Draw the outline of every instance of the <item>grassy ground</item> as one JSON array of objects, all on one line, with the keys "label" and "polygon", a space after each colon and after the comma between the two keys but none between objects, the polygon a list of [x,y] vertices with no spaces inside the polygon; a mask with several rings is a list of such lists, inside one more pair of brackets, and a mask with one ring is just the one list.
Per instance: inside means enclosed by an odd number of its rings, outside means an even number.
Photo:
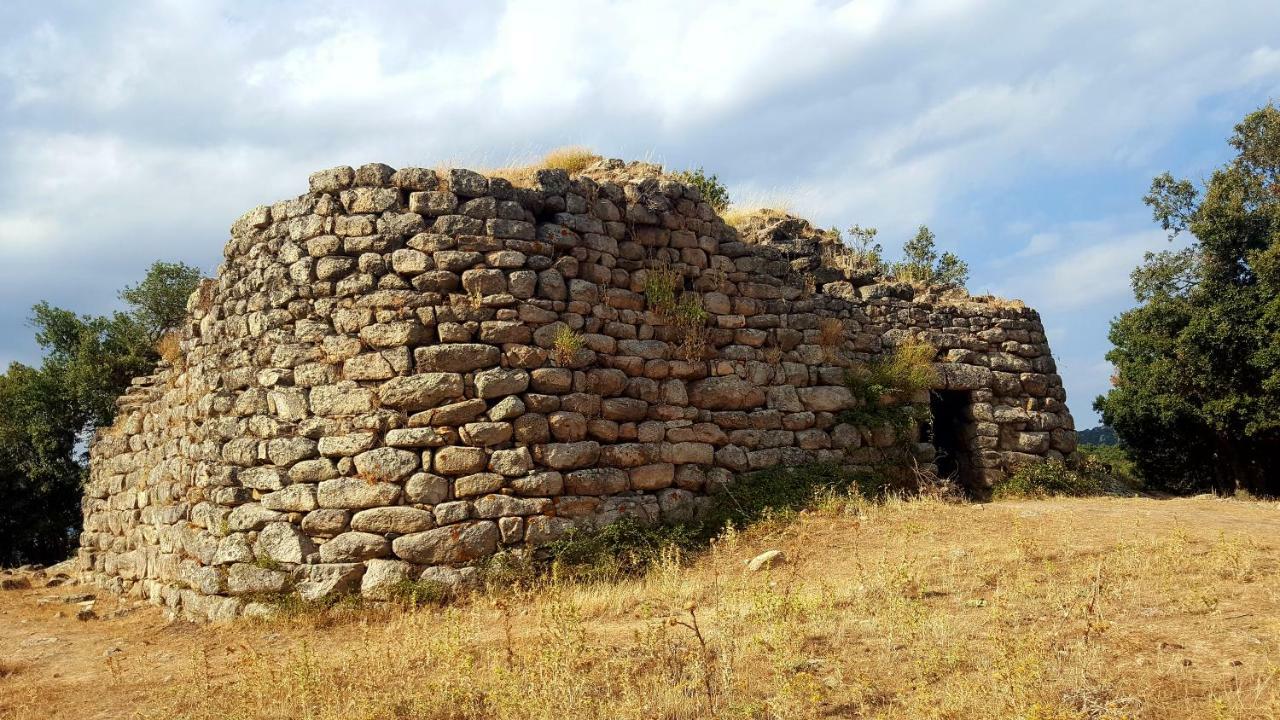
[{"label": "grassy ground", "polygon": [[[1215,499],[1092,498],[957,504],[922,500],[873,505],[832,500],[816,511],[724,538],[689,565],[672,558],[641,578],[612,583],[572,584],[473,599],[445,609],[360,611],[218,627],[168,624],[150,607],[113,620],[78,622],[38,599],[83,588],[0,592],[0,717],[11,718],[540,718],[1270,718],[1280,712],[1280,505]],[[747,572],[743,561],[775,547],[786,552],[787,562],[767,572]]]}]

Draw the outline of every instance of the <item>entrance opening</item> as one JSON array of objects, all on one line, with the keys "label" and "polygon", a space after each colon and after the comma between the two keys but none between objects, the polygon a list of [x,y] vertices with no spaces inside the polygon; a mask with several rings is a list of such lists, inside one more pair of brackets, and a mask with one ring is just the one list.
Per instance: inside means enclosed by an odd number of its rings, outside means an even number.
[{"label": "entrance opening", "polygon": [[970,439],[968,411],[971,401],[971,392],[963,391],[933,390],[930,394],[930,408],[932,421],[926,431],[926,438],[934,445],[937,455],[938,475],[943,478],[951,478],[966,488],[973,488],[973,468],[970,450]]}]

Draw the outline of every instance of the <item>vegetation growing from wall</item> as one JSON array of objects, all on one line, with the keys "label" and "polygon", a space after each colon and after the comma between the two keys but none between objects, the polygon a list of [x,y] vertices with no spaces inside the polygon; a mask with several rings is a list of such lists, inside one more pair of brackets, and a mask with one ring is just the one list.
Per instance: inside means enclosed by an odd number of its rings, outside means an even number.
[{"label": "vegetation growing from wall", "polygon": [[703,358],[708,346],[701,334],[710,316],[703,306],[701,296],[695,293],[682,291],[683,277],[668,265],[660,264],[656,267],[648,270],[645,279],[644,289],[647,308],[665,322],[676,328],[682,334],[678,352],[682,359],[693,361]]},{"label": "vegetation growing from wall", "polygon": [[854,396],[857,406],[841,414],[841,421],[860,427],[890,426],[896,430],[901,430],[928,419],[928,409],[914,402],[915,397],[934,386],[937,377],[933,362],[937,354],[936,348],[924,342],[907,342],[868,362],[855,366],[846,373],[846,384]]},{"label": "vegetation growing from wall", "polygon": [[936,236],[926,225],[920,225],[916,235],[903,244],[903,259],[891,266],[891,272],[898,278],[906,281],[930,285],[951,285],[962,288],[967,281],[969,273],[968,264],[951,252],[938,253],[935,248]]},{"label": "vegetation growing from wall", "polygon": [[903,244],[901,260],[889,261],[885,259],[882,244],[876,241],[878,230],[873,227],[864,227],[855,223],[842,234],[833,228],[832,232],[836,233],[844,243],[847,250],[841,261],[853,270],[863,270],[878,275],[890,275],[899,280],[924,285],[948,285],[964,288],[969,276],[968,264],[952,252],[936,252],[936,235],[925,225],[919,226],[917,233]]},{"label": "vegetation growing from wall", "polygon": [[701,193],[704,201],[708,203],[715,212],[720,213],[724,211],[729,207],[731,200],[726,186],[721,182],[715,174],[708,175],[702,167],[696,169],[678,172],[674,174],[677,180],[697,188]]},{"label": "vegetation growing from wall", "polygon": [[0,508],[0,565],[63,560],[73,546],[80,519],[79,507],[80,485],[84,470],[83,444],[94,428],[110,424],[116,412],[115,400],[136,376],[148,374],[160,358],[160,340],[182,323],[188,298],[200,278],[199,270],[183,264],[156,262],[139,284],[125,288],[120,294],[128,309],[105,316],[90,316],[42,303],[34,307],[31,321],[44,357],[39,369],[14,362],[0,378],[0,483],[7,501]]},{"label": "vegetation growing from wall", "polygon": [[557,169],[564,170],[572,176],[580,173],[588,167],[602,159],[600,155],[585,147],[579,146],[569,146],[552,150],[543,157],[542,166],[547,169]]},{"label": "vegetation growing from wall", "polygon": [[558,326],[552,339],[552,349],[555,363],[560,366],[568,366],[572,364],[580,351],[584,348],[585,344],[581,334],[566,325]]},{"label": "vegetation growing from wall", "polygon": [[1166,173],[1155,179],[1145,200],[1170,238],[1189,238],[1184,248],[1149,254],[1132,275],[1133,290],[1140,306],[1114,319],[1109,336],[1114,348],[1106,357],[1116,366],[1113,389],[1095,402],[1106,423],[1115,429],[1147,486],[1176,493],[1211,489],[1227,495],[1242,490],[1259,495],[1280,495],[1280,109],[1270,104],[1244,117],[1229,140],[1237,156],[1214,172],[1201,190]]},{"label": "vegetation growing from wall", "polygon": [[847,230],[847,244],[851,252],[850,257],[855,267],[868,270],[880,275],[886,273],[886,267],[883,257],[883,249],[881,244],[875,241],[878,231],[875,227],[865,227],[855,224]]},{"label": "vegetation growing from wall", "polygon": [[518,187],[531,187],[536,184],[538,170],[564,170],[573,177],[603,158],[589,148],[581,146],[567,146],[553,149],[537,161],[526,164],[513,164],[503,167],[485,170],[488,175],[504,179]]}]

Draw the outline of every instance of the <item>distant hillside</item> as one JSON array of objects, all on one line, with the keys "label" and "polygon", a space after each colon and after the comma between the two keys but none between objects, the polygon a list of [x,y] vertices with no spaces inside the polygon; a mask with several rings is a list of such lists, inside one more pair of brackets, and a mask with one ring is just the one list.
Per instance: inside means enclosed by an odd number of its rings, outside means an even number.
[{"label": "distant hillside", "polygon": [[1118,445],[1118,438],[1113,429],[1107,426],[1100,426],[1090,429],[1077,431],[1077,439],[1080,444],[1101,445],[1111,446]]}]

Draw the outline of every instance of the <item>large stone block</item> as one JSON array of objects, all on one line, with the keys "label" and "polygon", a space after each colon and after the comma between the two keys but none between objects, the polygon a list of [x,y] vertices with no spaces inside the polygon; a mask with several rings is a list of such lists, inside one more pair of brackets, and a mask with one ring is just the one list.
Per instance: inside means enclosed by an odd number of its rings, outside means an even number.
[{"label": "large stone block", "polygon": [[565,443],[553,443],[539,446],[534,450],[536,460],[549,467],[558,470],[574,469],[592,466],[598,461],[600,454],[600,443],[592,441]]},{"label": "large stone block", "polygon": [[365,563],[366,570],[361,579],[360,590],[361,596],[367,599],[384,601],[394,599],[399,587],[406,581],[412,580],[416,569],[411,565],[400,560],[374,559]]},{"label": "large stone block", "polygon": [[626,491],[629,487],[629,476],[626,470],[615,468],[591,468],[569,472],[564,476],[565,490],[568,494],[583,495],[609,495]]},{"label": "large stone block", "polygon": [[315,602],[356,592],[359,588],[360,582],[365,572],[365,565],[358,563],[330,563],[296,567],[293,574],[296,592],[306,601]]},{"label": "large stone block", "polygon": [[688,393],[690,402],[696,407],[707,410],[740,410],[756,408],[764,404],[766,399],[764,390],[735,375],[730,375],[703,379],[690,384]]},{"label": "large stone block", "polygon": [[818,386],[798,388],[797,393],[806,410],[813,412],[838,412],[852,408],[855,404],[855,400],[849,388],[842,386]]},{"label": "large stone block", "polygon": [[434,520],[431,512],[411,507],[398,506],[394,507],[372,508],[355,513],[351,520],[351,526],[354,531],[383,534],[405,534],[424,531],[434,528]]},{"label": "large stone block", "polygon": [[378,396],[384,406],[408,411],[423,410],[435,407],[448,400],[463,397],[463,384],[461,375],[450,372],[429,372],[426,373],[394,378],[383,384],[379,389]]},{"label": "large stone block", "polygon": [[408,477],[419,468],[420,461],[418,453],[389,447],[381,447],[360,454],[354,457],[355,469],[362,480],[394,483]]},{"label": "large stone block", "polygon": [[[451,373],[462,373],[498,365],[501,355],[499,348],[492,345],[473,343],[448,343],[417,348],[414,353],[416,365],[420,372]],[[460,393],[453,397],[462,397]]]},{"label": "large stone block", "polygon": [[477,372],[474,379],[477,394],[482,398],[488,399],[521,393],[528,389],[530,380],[528,372],[524,370],[507,368],[493,368]]},{"label": "large stone block", "polygon": [[400,487],[390,483],[365,481],[361,479],[344,477],[320,482],[317,487],[317,498],[321,508],[356,509],[394,505],[401,492]]},{"label": "large stone block", "polygon": [[381,535],[368,532],[345,532],[332,538],[320,546],[319,555],[322,563],[332,563],[361,562],[390,555],[391,551],[390,542]]},{"label": "large stone block", "polygon": [[483,448],[458,446],[449,446],[441,448],[435,452],[432,468],[435,473],[448,476],[466,475],[482,471],[486,467],[488,458]]},{"label": "large stone block", "polygon": [[289,587],[290,577],[288,573],[247,564],[233,564],[229,569],[227,581],[227,592],[233,595],[239,595],[283,592]]},{"label": "large stone block", "polygon": [[293,524],[286,522],[274,522],[268,524],[260,531],[254,547],[256,556],[260,558],[269,558],[277,562],[298,564],[303,562],[316,549],[312,541]]},{"label": "large stone block", "polygon": [[493,553],[497,548],[499,537],[497,525],[491,521],[474,521],[447,526],[429,531],[401,536],[393,541],[393,551],[398,557],[413,563],[429,565],[461,563],[479,559]]}]

